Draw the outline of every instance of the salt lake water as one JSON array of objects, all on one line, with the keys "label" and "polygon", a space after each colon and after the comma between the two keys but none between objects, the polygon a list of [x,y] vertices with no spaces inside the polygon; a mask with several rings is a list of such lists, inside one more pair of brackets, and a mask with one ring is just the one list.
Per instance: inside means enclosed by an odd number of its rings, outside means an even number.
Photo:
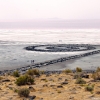
[{"label": "salt lake water", "polygon": [[[78,52],[59,52],[53,53],[49,52],[45,52],[27,51],[23,48],[30,45],[45,44],[96,44],[100,45],[100,29],[34,29],[36,30],[32,29],[0,29],[0,70],[8,69],[12,68],[23,67],[29,64],[31,64],[31,60],[35,60],[35,62],[40,62],[53,59],[62,57],[75,54],[78,54]],[[89,58],[83,58],[80,60],[73,63],[68,64],[64,67],[70,67],[74,68],[74,66],[84,67],[83,65],[85,64],[87,66],[84,68],[90,68],[91,65],[95,66],[99,66],[100,55],[99,54]],[[91,64],[87,63],[90,62]],[[83,64],[81,63],[85,63]]]}]

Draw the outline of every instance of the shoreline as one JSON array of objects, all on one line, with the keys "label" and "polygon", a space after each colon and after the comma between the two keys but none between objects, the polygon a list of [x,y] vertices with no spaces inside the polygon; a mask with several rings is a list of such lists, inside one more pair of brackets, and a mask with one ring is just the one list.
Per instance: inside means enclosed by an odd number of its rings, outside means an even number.
[{"label": "shoreline", "polygon": [[[88,56],[100,53],[100,50],[95,50],[97,51],[92,51],[87,53],[76,55],[67,57],[63,57],[61,58],[48,61],[47,61],[40,63],[36,63],[32,65],[32,64],[25,67],[18,68],[10,70],[8,70],[0,71],[0,74],[9,73],[11,73],[15,71],[16,70],[17,70],[21,73],[23,74],[24,73],[28,70],[34,68],[38,68],[49,65],[57,63],[61,62],[60,63],[65,61],[69,61],[73,59],[75,59],[73,60],[77,59]],[[90,72],[94,71],[95,70],[90,70]],[[89,70],[86,70],[87,73]],[[56,71],[56,70],[55,69],[55,71]],[[51,70],[51,72],[52,72],[52,71]]]}]

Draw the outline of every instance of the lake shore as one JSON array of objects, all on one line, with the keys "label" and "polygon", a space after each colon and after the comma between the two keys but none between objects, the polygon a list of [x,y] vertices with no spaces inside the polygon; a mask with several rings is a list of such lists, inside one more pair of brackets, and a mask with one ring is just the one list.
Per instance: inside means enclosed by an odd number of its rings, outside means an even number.
[{"label": "lake shore", "polygon": [[[26,59],[28,60],[24,59],[22,60],[26,60],[24,62],[22,61],[21,63],[25,64],[23,65],[14,67],[14,66],[10,66],[8,69],[8,66],[4,67],[1,67],[0,71],[2,72],[0,73],[11,72],[15,70],[18,70],[19,72],[24,73],[29,69],[33,68],[37,68],[41,70],[48,71],[60,71],[66,69],[76,70],[74,69],[77,67],[79,67],[86,71],[91,70],[91,71],[97,69],[95,68],[99,67],[100,51],[100,47],[99,45],[95,45],[93,46],[97,49],[92,50],[88,50],[79,52],[72,52],[64,53],[62,56],[62,54],[58,57],[54,56],[56,55],[54,54],[59,55],[60,52],[56,53],[56,52],[52,54],[48,54],[51,55],[53,55],[51,59],[47,54],[49,53],[43,53],[39,52],[38,55],[39,57],[39,53],[41,58],[42,56],[40,55],[45,55],[45,57],[49,57],[50,60],[45,60],[44,58],[42,62],[36,62],[36,61],[33,63],[29,62],[32,60]],[[28,53],[27,54],[26,58],[27,57],[34,55],[35,54],[34,50],[33,52],[24,50],[23,48],[23,44],[22,46],[16,46],[18,47],[17,50],[15,45],[14,48],[15,50],[16,48],[17,52],[20,52],[20,54],[23,50],[23,55],[24,57],[24,53]],[[12,61],[13,65],[14,65],[14,61],[18,61],[17,60],[17,59],[15,59]],[[17,62],[16,65],[17,63],[20,64],[20,62],[19,63]],[[67,55],[67,56],[64,55],[68,54]],[[20,60],[20,58],[18,59],[19,60]],[[16,56],[17,58],[17,55]],[[34,57],[33,58],[34,60]],[[24,63],[25,62],[27,63]]]}]

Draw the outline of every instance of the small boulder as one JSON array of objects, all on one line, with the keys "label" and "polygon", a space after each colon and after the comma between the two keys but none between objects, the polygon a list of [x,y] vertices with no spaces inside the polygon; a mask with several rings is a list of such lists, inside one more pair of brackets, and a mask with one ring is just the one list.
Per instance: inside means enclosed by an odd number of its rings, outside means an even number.
[{"label": "small boulder", "polygon": [[29,99],[30,100],[34,100],[36,98],[35,94],[34,96],[30,96]]},{"label": "small boulder", "polygon": [[44,84],[43,87],[48,87],[48,85],[46,84]]},{"label": "small boulder", "polygon": [[65,79],[65,81],[68,81],[68,79]]},{"label": "small boulder", "polygon": [[35,92],[35,89],[31,86],[29,86],[29,90],[32,92]]},{"label": "small boulder", "polygon": [[65,85],[69,83],[66,81],[65,81],[61,83],[61,85]]},{"label": "small boulder", "polygon": [[10,82],[10,80],[8,79],[3,79],[2,82]]},{"label": "small boulder", "polygon": [[88,74],[84,74],[80,77],[85,78],[89,78],[89,75]]},{"label": "small boulder", "polygon": [[50,87],[55,87],[57,85],[52,85],[54,84],[50,85]]},{"label": "small boulder", "polygon": [[70,95],[69,100],[74,100],[74,98],[75,97],[71,96]]},{"label": "small boulder", "polygon": [[58,81],[62,80],[62,78],[58,78]]},{"label": "small boulder", "polygon": [[58,85],[57,88],[63,88],[63,86],[62,85]]},{"label": "small boulder", "polygon": [[47,79],[43,78],[42,77],[41,81],[45,81]]}]

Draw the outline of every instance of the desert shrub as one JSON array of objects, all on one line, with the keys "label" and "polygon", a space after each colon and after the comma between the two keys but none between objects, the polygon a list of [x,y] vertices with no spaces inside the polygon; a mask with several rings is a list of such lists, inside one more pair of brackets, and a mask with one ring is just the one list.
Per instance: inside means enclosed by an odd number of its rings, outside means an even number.
[{"label": "desert shrub", "polygon": [[96,72],[92,74],[92,78],[95,80],[100,80],[100,72]]},{"label": "desert shrub", "polygon": [[17,79],[15,83],[19,86],[21,85],[32,84],[34,83],[34,79],[30,76],[26,75],[22,75],[24,76],[21,76]]},{"label": "desert shrub", "polygon": [[80,84],[80,86],[84,87],[85,86],[87,85],[85,84]]},{"label": "desert shrub", "polygon": [[67,69],[62,72],[66,73],[64,74],[71,73],[73,72],[69,69]]},{"label": "desert shrub", "polygon": [[12,90],[16,93],[18,93],[18,90],[16,89]]},{"label": "desert shrub", "polygon": [[15,77],[19,77],[20,75],[18,71],[14,71],[12,75]]},{"label": "desert shrub", "polygon": [[92,74],[92,78],[95,80],[100,80],[100,68],[98,67],[95,73]]},{"label": "desert shrub", "polygon": [[75,83],[78,84],[86,84],[86,81],[85,80],[81,78],[77,78]]},{"label": "desert shrub", "polygon": [[90,92],[94,90],[94,85],[87,85],[85,88],[86,91],[90,91]]},{"label": "desert shrub", "polygon": [[46,79],[43,81],[48,82],[48,80]]},{"label": "desert shrub", "polygon": [[96,71],[96,72],[100,72],[100,67],[98,67]]},{"label": "desert shrub", "polygon": [[82,73],[80,72],[74,74],[74,79],[80,78],[82,75]]},{"label": "desert shrub", "polygon": [[27,74],[32,76],[35,75],[40,75],[40,71],[37,69],[31,69],[27,71]]},{"label": "desert shrub", "polygon": [[45,72],[46,71],[42,70],[41,69],[40,74],[44,74]]},{"label": "desert shrub", "polygon": [[21,97],[28,97],[30,92],[29,89],[25,88],[18,90],[18,95]]},{"label": "desert shrub", "polygon": [[13,90],[13,87],[7,87],[11,90]]},{"label": "desert shrub", "polygon": [[76,68],[76,72],[82,72],[82,69],[78,67]]}]

